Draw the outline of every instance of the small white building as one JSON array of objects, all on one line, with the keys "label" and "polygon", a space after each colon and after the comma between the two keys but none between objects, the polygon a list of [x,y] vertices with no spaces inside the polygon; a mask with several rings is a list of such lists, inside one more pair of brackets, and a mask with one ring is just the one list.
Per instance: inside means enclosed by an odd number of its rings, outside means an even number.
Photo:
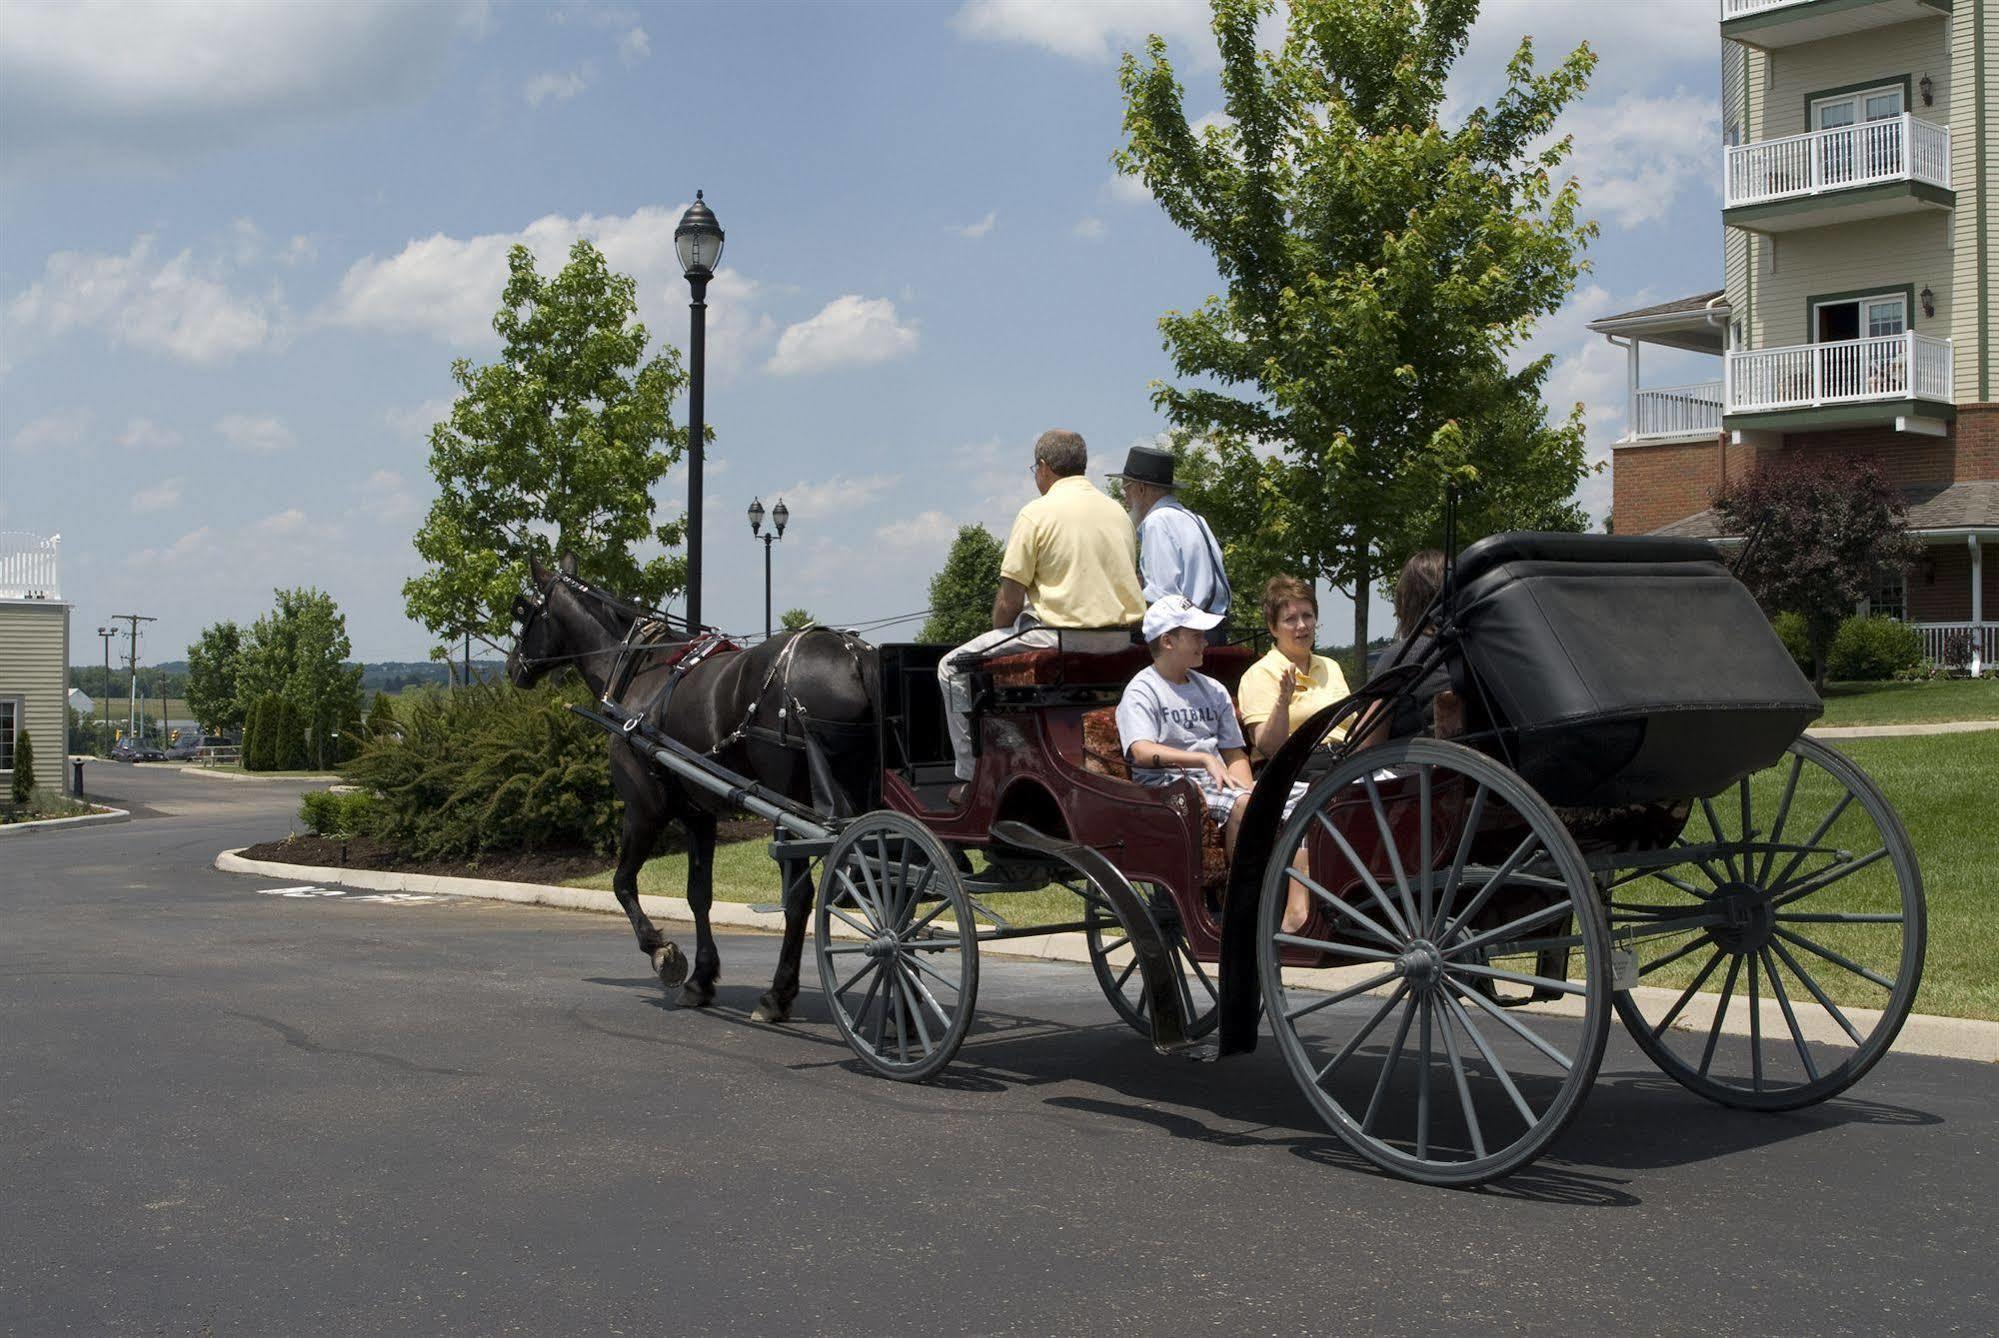
[{"label": "small white building", "polygon": [[70,605],[60,598],[57,568],[58,537],[0,531],[0,785],[11,784],[19,739],[25,731],[34,744],[36,784],[66,794],[69,784],[67,658]]},{"label": "small white building", "polygon": [[92,698],[82,690],[73,687],[69,690],[68,701],[70,709],[86,717],[92,715],[96,710],[96,704]]}]

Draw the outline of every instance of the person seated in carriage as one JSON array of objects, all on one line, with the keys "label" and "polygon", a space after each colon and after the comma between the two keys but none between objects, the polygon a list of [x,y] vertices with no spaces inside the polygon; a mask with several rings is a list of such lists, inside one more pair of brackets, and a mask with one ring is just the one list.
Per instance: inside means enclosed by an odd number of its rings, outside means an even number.
[{"label": "person seated in carriage", "polygon": [[[1290,736],[1295,725],[1348,697],[1349,690],[1341,667],[1331,658],[1316,654],[1317,606],[1314,587],[1292,575],[1273,576],[1263,589],[1262,612],[1273,641],[1272,649],[1245,671],[1238,687],[1237,703],[1254,752],[1262,758],[1272,757]],[[1328,734],[1325,744],[1334,745],[1346,739],[1347,727],[1343,723]]]},{"label": "person seated in carriage", "polygon": [[[1119,736],[1135,783],[1161,787],[1191,779],[1201,789],[1208,818],[1222,827],[1225,851],[1231,857],[1253,784],[1245,742],[1227,689],[1195,668],[1206,658],[1206,634],[1220,622],[1221,615],[1199,609],[1183,595],[1170,595],[1155,602],[1144,615],[1142,629],[1153,663],[1138,672],[1123,690],[1116,714]],[[1281,928],[1293,933],[1306,922],[1309,909],[1306,890],[1294,880]],[[1308,787],[1295,783],[1283,810],[1287,816]]]},{"label": "person seated in carriage", "polygon": [[[1446,558],[1440,550],[1425,549],[1409,557],[1396,582],[1393,600],[1397,638],[1374,657],[1368,681],[1372,684],[1400,666],[1417,665],[1428,651],[1436,628],[1428,618],[1445,578]],[[1462,709],[1446,668],[1440,661],[1407,692],[1395,696],[1392,711],[1368,730],[1366,744],[1424,734],[1447,739],[1463,732]]]}]

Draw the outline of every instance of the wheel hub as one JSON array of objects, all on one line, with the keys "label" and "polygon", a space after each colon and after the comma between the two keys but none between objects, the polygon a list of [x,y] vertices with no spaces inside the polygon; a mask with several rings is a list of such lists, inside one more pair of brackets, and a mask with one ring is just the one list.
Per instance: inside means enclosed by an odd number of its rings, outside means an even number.
[{"label": "wheel hub", "polygon": [[870,940],[863,949],[863,955],[869,959],[878,960],[896,955],[899,948],[898,940],[891,934],[883,933]]},{"label": "wheel hub", "polygon": [[1443,978],[1443,954],[1427,940],[1416,940],[1397,960],[1403,975],[1415,990],[1426,991],[1435,989]]},{"label": "wheel hub", "polygon": [[1734,954],[1756,953],[1768,945],[1774,936],[1775,916],[1773,897],[1764,889],[1749,883],[1731,882],[1719,887],[1711,903],[1723,919],[1710,929],[1711,936],[1719,946]]}]

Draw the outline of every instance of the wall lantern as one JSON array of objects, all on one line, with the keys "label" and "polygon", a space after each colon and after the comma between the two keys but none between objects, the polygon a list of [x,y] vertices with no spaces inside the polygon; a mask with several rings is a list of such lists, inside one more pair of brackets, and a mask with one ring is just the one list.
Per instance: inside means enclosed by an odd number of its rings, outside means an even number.
[{"label": "wall lantern", "polygon": [[1935,296],[1932,290],[1926,285],[1920,292],[1919,297],[1923,314],[1927,318],[1935,316]]},{"label": "wall lantern", "polygon": [[1924,106],[1933,106],[1934,96],[1934,84],[1930,75],[1926,74],[1918,82],[1918,87]]}]

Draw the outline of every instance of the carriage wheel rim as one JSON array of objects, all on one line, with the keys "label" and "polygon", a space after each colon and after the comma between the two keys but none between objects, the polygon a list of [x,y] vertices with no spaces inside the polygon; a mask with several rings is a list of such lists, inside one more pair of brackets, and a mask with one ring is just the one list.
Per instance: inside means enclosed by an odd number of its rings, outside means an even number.
[{"label": "carriage wheel rim", "polygon": [[[1497,762],[1457,745],[1412,739],[1371,749],[1315,782],[1282,830],[1265,874],[1258,920],[1258,954],[1266,1007],[1282,1053],[1316,1113],[1356,1152],[1394,1174],[1435,1184],[1474,1184],[1518,1169],[1536,1157],[1578,1111],[1601,1058],[1609,1020],[1608,941],[1582,856],[1555,813],[1519,778]],[[1385,784],[1372,778],[1385,768],[1407,773],[1415,782],[1394,801],[1416,814],[1417,837],[1405,852],[1393,838],[1383,842],[1387,865],[1342,899],[1321,880],[1289,868],[1291,857],[1315,826],[1359,875],[1368,864],[1322,812],[1336,798],[1353,802],[1360,826],[1391,831]],[[1467,831],[1500,815],[1495,799],[1527,818],[1528,833],[1503,860],[1485,866],[1470,859],[1473,841],[1434,841],[1433,823],[1450,803]],[[1488,994],[1502,980],[1515,985],[1533,981],[1583,1001],[1580,1033],[1496,1006]],[[1488,966],[1487,949],[1560,939],[1581,951],[1580,969],[1559,979]],[[1319,951],[1357,967],[1360,979],[1317,993],[1287,987],[1280,952],[1285,948]],[[1279,932],[1286,892],[1293,881],[1304,881],[1320,914],[1345,929],[1322,938]],[[1491,925],[1478,917],[1500,893],[1550,899]],[[1335,1027],[1343,1043],[1307,1043],[1299,1024],[1312,1015]],[[1556,1077],[1525,1077],[1520,1052],[1553,1066]],[[1391,1137],[1411,1087],[1416,1089],[1406,1137]],[[1469,782],[1470,796],[1439,793],[1453,776]]]},{"label": "carriage wheel rim", "polygon": [[[1705,915],[1715,923],[1649,936],[1641,977],[1671,981],[1670,1002],[1620,994],[1617,1009],[1633,1039],[1662,1072],[1704,1097],[1726,1104],[1764,1110],[1793,1109],[1828,1099],[1859,1081],[1888,1050],[1915,1003],[1928,936],[1920,866],[1897,814],[1865,772],[1839,751],[1805,737],[1770,771],[1770,802],[1759,807],[1753,777],[1696,806],[1680,843],[1690,856],[1677,866],[1619,878],[1609,894],[1614,927],[1643,932],[1668,921],[1669,898],[1689,923]],[[1875,866],[1893,882],[1893,901],[1866,886]],[[1870,843],[1843,844],[1862,820],[1871,831]]]},{"label": "carriage wheel rim", "polygon": [[[1078,892],[1085,904],[1085,942],[1094,976],[1117,1015],[1138,1034],[1150,1040],[1152,1031],[1144,987],[1138,972],[1136,950],[1129,945],[1129,932],[1118,918],[1114,907],[1085,889]],[[1189,1039],[1199,1039],[1211,1033],[1219,1023],[1219,983],[1214,969],[1194,956],[1183,932],[1175,928],[1167,933],[1169,951],[1181,981],[1183,1007]]]}]

